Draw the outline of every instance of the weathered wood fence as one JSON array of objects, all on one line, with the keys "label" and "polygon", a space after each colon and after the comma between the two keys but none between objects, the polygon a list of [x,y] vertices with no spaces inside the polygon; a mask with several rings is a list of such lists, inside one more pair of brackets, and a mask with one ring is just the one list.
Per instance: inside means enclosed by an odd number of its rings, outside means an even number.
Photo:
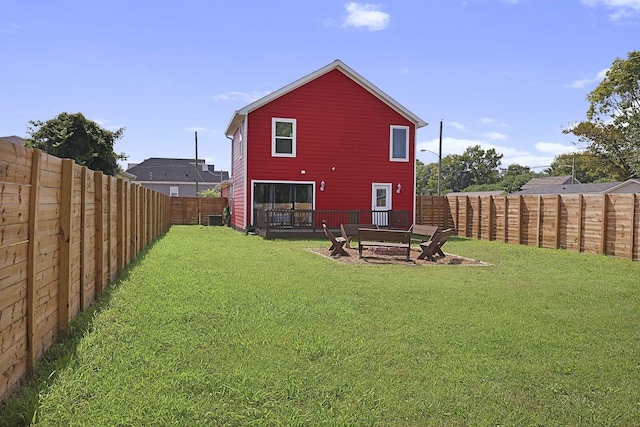
[{"label": "weathered wood fence", "polygon": [[416,214],[417,222],[455,228],[458,235],[480,239],[501,241],[509,243],[609,255],[635,260],[640,259],[640,194],[572,194],[568,195],[526,195],[441,197],[433,196],[418,196]]},{"label": "weathered wood fence", "polygon": [[227,205],[227,198],[219,197],[215,197],[211,198],[207,197],[171,197],[170,203],[171,209],[171,224],[177,224],[196,225],[198,224],[207,225],[209,215],[222,215],[224,209]]},{"label": "weathered wood fence", "polygon": [[54,342],[59,334],[79,312],[86,309],[104,289],[135,256],[170,227],[169,197],[127,182],[79,166],[69,159],[59,159],[36,150],[0,141],[0,400],[4,399],[23,377],[32,370],[36,362]]}]

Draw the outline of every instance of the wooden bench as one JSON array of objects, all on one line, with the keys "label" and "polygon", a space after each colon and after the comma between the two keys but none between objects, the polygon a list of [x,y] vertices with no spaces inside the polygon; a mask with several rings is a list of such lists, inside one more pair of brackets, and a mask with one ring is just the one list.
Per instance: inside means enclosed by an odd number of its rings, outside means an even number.
[{"label": "wooden bench", "polygon": [[444,230],[437,230],[431,238],[427,241],[420,244],[422,252],[417,258],[421,260],[426,259],[432,262],[434,257],[437,254],[442,257],[446,256],[445,255],[441,248],[446,243],[453,232],[453,229],[448,229]]},{"label": "wooden bench", "polygon": [[326,236],[331,242],[331,246],[329,249],[331,256],[349,256],[349,254],[345,251],[344,247],[346,240],[342,237],[335,237],[324,223],[322,225],[324,232]]},{"label": "wooden bench", "polygon": [[350,243],[352,239],[358,239],[358,231],[360,228],[373,229],[378,229],[378,226],[375,224],[341,224],[340,229],[341,227],[341,232],[342,236],[346,241],[346,247],[351,249]]},{"label": "wooden bench", "polygon": [[411,226],[410,230],[412,233],[412,240],[415,242],[422,243],[429,240],[439,229],[439,226],[425,225],[421,225],[415,224]]},{"label": "wooden bench", "polygon": [[362,249],[369,247],[381,247],[404,248],[406,249],[406,259],[410,261],[411,239],[412,232],[408,231],[377,229],[370,229],[362,228],[358,230],[358,243],[359,257],[362,258]]}]

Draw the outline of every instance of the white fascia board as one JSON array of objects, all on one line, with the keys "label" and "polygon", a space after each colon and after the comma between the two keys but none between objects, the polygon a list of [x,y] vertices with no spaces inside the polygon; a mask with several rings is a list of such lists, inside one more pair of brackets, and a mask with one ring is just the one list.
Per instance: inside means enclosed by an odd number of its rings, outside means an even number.
[{"label": "white fascia board", "polygon": [[291,83],[259,99],[235,112],[229,124],[225,133],[228,136],[232,136],[244,117],[245,117],[252,111],[257,109],[323,75],[335,69],[339,70],[348,77],[371,93],[390,107],[405,117],[419,128],[426,126],[428,123],[418,117],[370,82],[345,64],[339,60],[335,61]]}]

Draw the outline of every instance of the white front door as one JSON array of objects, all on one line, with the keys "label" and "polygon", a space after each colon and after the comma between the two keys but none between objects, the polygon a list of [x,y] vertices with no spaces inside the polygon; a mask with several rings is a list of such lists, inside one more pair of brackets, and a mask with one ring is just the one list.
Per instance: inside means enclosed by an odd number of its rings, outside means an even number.
[{"label": "white front door", "polygon": [[372,223],[381,226],[388,226],[388,211],[391,210],[391,184],[373,183],[372,186]]}]

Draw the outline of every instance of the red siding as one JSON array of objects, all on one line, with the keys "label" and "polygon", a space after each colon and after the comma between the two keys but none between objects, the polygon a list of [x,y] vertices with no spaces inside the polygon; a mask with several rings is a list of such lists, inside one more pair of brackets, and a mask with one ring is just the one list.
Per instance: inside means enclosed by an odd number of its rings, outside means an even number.
[{"label": "red siding", "polygon": [[[338,70],[334,70],[248,114],[247,155],[248,186],[254,180],[315,181],[318,190],[320,181],[325,180],[325,192],[316,191],[316,209],[371,209],[372,182],[392,183],[392,209],[410,210],[413,218],[414,158],[415,125]],[[271,126],[273,117],[297,119],[297,154],[295,158],[271,157]],[[405,125],[410,127],[409,162],[389,162],[390,125]],[[251,207],[250,192],[248,190],[247,209]],[[395,193],[398,182],[402,187],[401,193]]]}]

